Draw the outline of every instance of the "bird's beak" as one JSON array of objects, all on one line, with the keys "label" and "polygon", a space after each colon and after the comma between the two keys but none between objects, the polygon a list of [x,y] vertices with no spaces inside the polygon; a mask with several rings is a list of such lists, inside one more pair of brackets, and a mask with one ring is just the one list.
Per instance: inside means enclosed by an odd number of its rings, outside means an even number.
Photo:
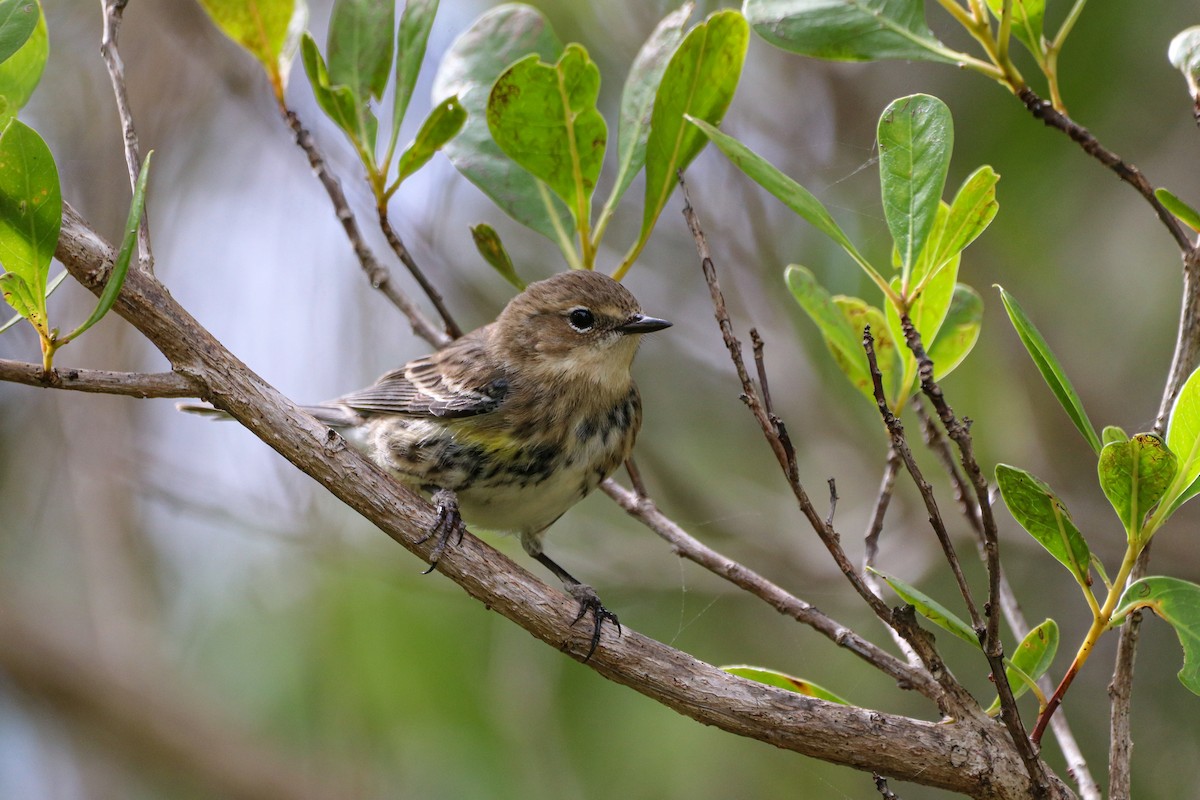
[{"label": "bird's beak", "polygon": [[670,327],[673,324],[667,320],[651,317],[638,313],[629,318],[626,322],[617,328],[620,332],[628,334],[642,334],[660,330]]}]

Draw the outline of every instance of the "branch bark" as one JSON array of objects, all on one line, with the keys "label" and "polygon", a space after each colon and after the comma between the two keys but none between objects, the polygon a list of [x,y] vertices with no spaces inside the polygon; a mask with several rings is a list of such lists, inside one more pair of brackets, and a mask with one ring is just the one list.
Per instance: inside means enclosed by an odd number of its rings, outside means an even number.
[{"label": "branch bark", "polygon": [[187,377],[173,372],[157,373],[134,373],[68,368],[54,368],[47,374],[39,364],[0,359],[0,380],[32,386],[144,398],[195,398],[201,390],[200,385]]},{"label": "branch bark", "polygon": [[[607,633],[588,665],[601,674],[701,722],[820,759],[989,800],[1029,797],[1031,786],[1018,754],[999,724],[972,716],[949,723],[933,723],[815,700],[737,678],[628,629],[622,636]],[[275,391],[225,349],[179,305],[153,276],[141,271],[130,274],[115,309],[160,349],[178,372],[203,385],[202,396],[237,419],[254,434],[407,549],[427,559],[433,542],[420,543],[436,518],[432,507]],[[502,555],[470,535],[442,558],[438,569],[472,596],[542,640],[582,661],[588,650],[587,632],[574,629],[576,602],[539,581]],[[67,206],[57,256],[78,280],[94,292],[100,290],[113,249]],[[1072,797],[1061,781],[1051,780],[1052,798]]]}]

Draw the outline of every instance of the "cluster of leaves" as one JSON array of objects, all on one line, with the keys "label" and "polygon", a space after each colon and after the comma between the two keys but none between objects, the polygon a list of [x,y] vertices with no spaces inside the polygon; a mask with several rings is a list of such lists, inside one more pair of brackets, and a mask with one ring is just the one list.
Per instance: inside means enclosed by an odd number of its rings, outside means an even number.
[{"label": "cluster of leaves", "polygon": [[48,274],[59,237],[62,214],[62,201],[57,168],[49,149],[38,133],[16,118],[39,82],[49,52],[47,28],[38,0],[0,0],[0,194],[3,200],[0,209],[0,295],[18,313],[0,326],[1,333],[25,318],[36,330],[41,344],[43,369],[51,371],[55,352],[85,332],[107,314],[115,302],[127,272],[144,203],[150,154],[143,163],[118,257],[95,309],[85,321],[64,336],[50,323],[46,300],[67,275],[65,271],[51,281]]},{"label": "cluster of leaves", "polygon": [[[1181,390],[1170,415],[1165,439],[1150,431],[1130,436],[1114,425],[1097,432],[1072,385],[1043,337],[1010,294],[1001,289],[1001,296],[1012,323],[1038,369],[1071,420],[1097,456],[1098,482],[1126,533],[1127,550],[1115,579],[1110,580],[1062,501],[1046,483],[1026,471],[1003,464],[996,466],[996,480],[1005,503],[1019,524],[1073,575],[1092,613],[1094,621],[1073,663],[1072,675],[1087,658],[1096,639],[1106,630],[1122,622],[1130,611],[1149,607],[1174,626],[1184,650],[1185,664],[1178,677],[1189,690],[1200,695],[1200,585],[1161,576],[1143,578],[1124,588],[1135,560],[1169,517],[1186,501],[1200,492],[1200,370],[1193,372]],[[1093,568],[1108,590],[1102,604],[1093,589]]]},{"label": "cluster of leaves", "polygon": [[832,296],[805,266],[790,265],[784,276],[793,296],[817,326],[833,358],[853,385],[873,402],[873,385],[861,344],[864,328],[870,325],[890,409],[898,414],[917,386],[917,359],[906,345],[901,319],[909,318],[935,364],[935,378],[948,374],[967,356],[979,336],[983,307],[981,298],[971,287],[957,282],[962,251],[988,226],[998,209],[994,190],[1000,176],[984,165],[969,176],[950,203],[941,201],[953,145],[953,128],[950,112],[942,101],[927,95],[914,95],[891,102],[880,117],[878,133],[883,211],[894,242],[891,279],[865,258],[814,195],[739,142],[702,121],[692,120],[738,167],[813,226],[836,242],[882,291],[882,309],[858,297]]}]

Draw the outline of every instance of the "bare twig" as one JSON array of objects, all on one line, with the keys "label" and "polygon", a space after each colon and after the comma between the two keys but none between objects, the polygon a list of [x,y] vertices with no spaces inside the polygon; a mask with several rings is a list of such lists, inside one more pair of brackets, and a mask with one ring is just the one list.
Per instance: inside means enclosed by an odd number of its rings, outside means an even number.
[{"label": "bare twig", "polygon": [[190,378],[174,372],[156,373],[133,373],[65,368],[55,368],[48,375],[40,364],[36,364],[0,359],[0,380],[38,387],[120,395],[143,398],[189,398],[201,396],[201,387]]},{"label": "bare twig", "polygon": [[[986,548],[979,508],[955,460],[949,444],[944,435],[929,416],[919,397],[914,397],[911,405],[921,424],[924,441],[946,472],[953,485],[955,498],[965,519],[976,534],[980,560],[987,561]],[[1051,720],[1051,726],[1069,770],[1083,800],[1102,800],[1100,787],[1090,772],[1087,762],[1070,726],[1066,715],[1060,711]],[[1023,640],[1031,629],[1002,566],[999,573],[1000,605],[1009,628],[1017,640]],[[1044,694],[1052,694],[1054,687],[1046,676],[1042,676],[1037,682]]]},{"label": "bare twig", "polygon": [[[875,564],[878,553],[878,543],[887,509],[893,496],[896,477],[901,463],[901,459],[894,448],[889,448],[883,477],[869,524],[864,537],[864,556],[862,574],[864,582],[877,594],[882,595],[882,583],[876,574],[871,571]],[[911,665],[920,663],[918,656],[911,646],[890,626],[888,630],[897,645],[905,655]]]},{"label": "bare twig", "polygon": [[[1131,762],[1133,746],[1131,728],[1133,676],[1142,615],[1138,610],[1129,615],[1120,632],[1113,676],[1108,688],[1110,709],[1109,800],[1131,800]],[[1128,581],[1133,582],[1144,576],[1148,570],[1150,543],[1140,554]]]},{"label": "bare twig", "polygon": [[1155,433],[1163,434],[1176,398],[1184,383],[1200,359],[1200,247],[1193,247],[1183,255],[1183,268],[1182,303],[1176,341],[1170,366],[1154,427]]},{"label": "bare twig", "polygon": [[[131,191],[135,191],[141,167],[141,158],[138,137],[135,129],[126,86],[123,62],[119,54],[118,43],[119,30],[128,0],[102,0],[104,11],[101,51],[112,85],[123,135],[124,151]],[[148,227],[148,213],[144,209],[139,226],[138,237],[140,268],[153,271],[153,260]]]},{"label": "bare twig", "polygon": [[997,527],[992,512],[987,482],[974,455],[969,419],[959,420],[944,398],[941,388],[933,378],[934,365],[924,348],[920,336],[908,315],[904,314],[900,319],[907,346],[917,360],[921,390],[933,406],[947,434],[959,450],[962,466],[975,492],[983,533],[985,557],[989,584],[986,610],[987,622],[984,636],[981,641],[1001,703],[1001,716],[1023,761],[1038,794],[1048,791],[1047,773],[1025,729],[1004,668],[1003,645],[999,634],[1000,604],[1000,557]]},{"label": "bare twig", "polygon": [[417,282],[435,308],[442,320],[447,334],[452,338],[457,338],[463,335],[463,331],[454,319],[447,307],[442,296],[421,270],[398,234],[391,225],[386,207],[379,208],[379,223],[389,245],[395,254],[406,267]]},{"label": "bare twig", "polygon": [[443,347],[451,341],[452,337],[437,327],[404,292],[395,285],[389,270],[379,262],[363,237],[337,177],[331,173],[312,135],[303,125],[294,111],[285,109],[284,118],[294,135],[297,145],[304,151],[315,174],[325,189],[362,268],[372,286],[382,292],[409,320],[415,333],[436,348]]}]

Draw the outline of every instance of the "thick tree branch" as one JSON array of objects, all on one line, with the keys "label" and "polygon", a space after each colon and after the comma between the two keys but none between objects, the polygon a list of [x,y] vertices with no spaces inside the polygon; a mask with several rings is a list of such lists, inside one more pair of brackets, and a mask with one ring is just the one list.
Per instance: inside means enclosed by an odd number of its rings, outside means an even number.
[{"label": "thick tree branch", "polygon": [[[950,724],[926,722],[827,703],[740,679],[627,629],[623,636],[606,635],[588,665],[601,674],[700,721],[820,759],[963,793],[984,800],[1028,797],[1031,785],[1013,745],[993,721],[967,717]],[[115,308],[165,354],[176,370],[205,384],[206,398],[235,417],[254,434],[407,549],[427,559],[433,542],[418,544],[435,520],[434,509],[284,398],[229,353],[179,305],[150,274],[131,273]],[[471,536],[443,556],[438,569],[471,595],[542,640],[582,661],[589,648],[586,632],[572,627],[577,604],[560,591],[552,590],[475,537]],[[83,285],[97,292],[113,250],[68,207],[56,255]],[[1053,798],[1072,796],[1060,781],[1053,782]]]},{"label": "thick tree branch", "polygon": [[196,397],[200,390],[199,384],[185,376],[172,372],[158,373],[134,373],[65,368],[55,368],[48,374],[37,364],[0,359],[0,380],[38,387],[120,395],[142,398],[185,398]]}]

